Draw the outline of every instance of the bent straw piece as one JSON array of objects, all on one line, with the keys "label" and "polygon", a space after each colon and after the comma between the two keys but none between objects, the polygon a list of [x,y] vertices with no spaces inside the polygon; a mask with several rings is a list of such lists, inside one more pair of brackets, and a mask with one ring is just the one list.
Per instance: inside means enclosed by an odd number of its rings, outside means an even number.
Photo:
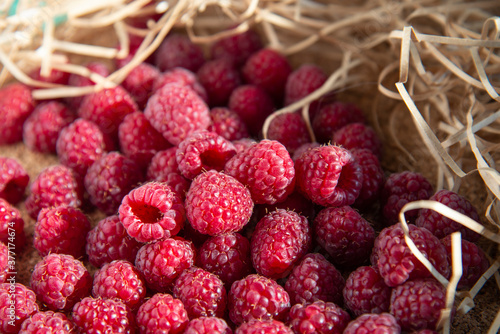
[{"label": "bent straw piece", "polygon": [[[471,133],[475,133],[483,129],[489,125],[500,119],[500,109],[499,109],[491,115],[486,117],[483,119],[474,123],[471,128]],[[447,148],[467,138],[467,129],[463,128],[458,131],[449,137],[449,138],[442,142],[442,147]]]},{"label": "bent straw piece", "polygon": [[499,332],[500,328],[500,311],[498,311],[496,316],[492,324],[489,329],[487,334],[494,334]]},{"label": "bent straw piece", "polygon": [[73,97],[80,96],[93,93],[98,91],[100,89],[96,84],[91,86],[75,87],[69,87],[69,86],[57,88],[47,89],[37,89],[32,92],[33,99],[41,100],[57,98],[68,97]]},{"label": "bent straw piece", "polygon": [[[481,60],[479,54],[478,49],[477,47],[473,47],[469,49],[477,72],[481,82],[483,84],[484,88],[491,98],[499,102],[500,102],[500,97],[495,90],[495,89],[488,78]],[[500,92],[500,88],[498,88],[499,90]]]},{"label": "bent straw piece", "polygon": [[76,54],[93,57],[98,57],[103,58],[112,59],[117,56],[118,51],[114,48],[105,47],[86,44],[76,43],[59,40],[55,39],[52,43],[53,50],[63,51],[63,52]]},{"label": "bent straw piece", "polygon": [[95,28],[99,28],[109,26],[118,21],[123,20],[133,13],[139,10],[151,1],[149,0],[136,0],[132,1],[120,8],[119,5],[123,5],[124,1],[122,0],[114,1],[118,2],[114,6],[108,8],[119,8],[107,15],[100,17],[94,17],[87,19],[77,17],[81,15],[76,14],[72,16],[74,19],[69,21],[70,25],[76,27]]},{"label": "bent straw piece", "polygon": [[[500,48],[500,41],[488,40],[481,40],[461,38],[450,37],[444,36],[431,35],[422,33],[415,32],[415,35],[418,40],[422,42],[427,42],[436,44],[451,45],[456,46],[471,47],[473,46],[491,48]],[[390,33],[389,38],[404,39],[404,30],[395,30]]]}]

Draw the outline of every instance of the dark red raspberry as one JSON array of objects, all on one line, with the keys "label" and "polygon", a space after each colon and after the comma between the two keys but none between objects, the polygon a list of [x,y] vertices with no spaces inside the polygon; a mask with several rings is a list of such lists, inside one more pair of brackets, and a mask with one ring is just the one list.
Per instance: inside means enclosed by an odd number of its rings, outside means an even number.
[{"label": "dark red raspberry", "polygon": [[170,188],[178,193],[184,201],[184,199],[190,185],[191,181],[187,179],[180,173],[176,159],[176,155],[177,147],[174,147],[158,152],[152,158],[147,170],[147,180],[162,182],[166,183]]},{"label": "dark red raspberry", "polygon": [[241,279],[248,275],[252,272],[250,253],[250,243],[247,238],[237,233],[229,233],[207,239],[199,249],[197,255],[197,265],[202,268],[218,276],[224,283],[226,287],[230,288],[233,282]]},{"label": "dark red raspberry", "polygon": [[174,236],[181,230],[184,224],[185,216],[185,212],[183,202],[179,194],[171,189],[167,184],[158,182],[148,182],[139,187],[134,189],[124,197],[118,210],[120,219],[128,234],[140,242],[150,242],[163,239]]},{"label": "dark red raspberry", "polygon": [[[76,74],[70,74],[68,81],[69,86],[77,87],[92,86],[96,84],[92,79],[96,74],[102,77],[106,77],[110,74],[110,70],[107,65],[101,62],[90,62],[85,66],[89,72],[89,77],[83,76]],[[78,109],[85,96],[76,96],[67,98],[66,100],[71,110],[76,112]]]},{"label": "dark red raspberry", "polygon": [[257,205],[254,211],[254,216],[257,222],[269,213],[278,209],[283,209],[295,212],[305,217],[310,221],[314,218],[315,210],[314,204],[309,199],[305,198],[302,194],[297,191],[294,191],[282,202],[271,205],[269,204],[263,204]]},{"label": "dark red raspberry", "polygon": [[137,252],[142,245],[135,239],[129,236],[119,219],[118,215],[113,215],[100,220],[96,226],[88,233],[87,238],[86,251],[90,263],[99,269],[101,266],[114,260],[126,260],[133,263],[135,260]]},{"label": "dark red raspberry", "polygon": [[433,330],[427,329],[421,329],[423,330],[412,331],[411,334],[439,334],[438,332]]},{"label": "dark red raspberry", "polygon": [[35,227],[34,234],[34,246],[42,257],[52,253],[56,253],[67,254],[77,258],[83,257],[85,253],[86,240],[87,234],[90,230],[90,221],[80,209],[64,205],[63,206],[44,208],[39,213]]},{"label": "dark red raspberry", "polygon": [[81,301],[74,305],[72,312],[72,319],[78,329],[83,333],[121,333],[130,334],[135,333],[135,321],[134,316],[127,306],[119,300],[113,299],[96,299],[89,297],[85,297]]},{"label": "dark red raspberry", "polygon": [[97,159],[89,168],[85,176],[84,181],[85,188],[89,194],[91,202],[98,208],[108,215],[116,214],[123,198],[127,194],[142,181],[143,177],[139,166],[132,160],[117,152],[110,152]]},{"label": "dark red raspberry", "polygon": [[75,332],[75,327],[72,321],[67,318],[65,314],[59,312],[47,311],[43,312],[39,311],[32,315],[23,322],[19,332],[19,334],[43,334],[47,333],[66,334],[70,334]]},{"label": "dark red raspberry", "polygon": [[238,114],[224,107],[215,107],[210,110],[211,123],[207,129],[209,131],[214,132],[218,134],[228,140],[231,141],[237,140],[249,137],[247,126]]},{"label": "dark red raspberry", "polygon": [[216,106],[224,106],[226,105],[233,90],[241,85],[242,81],[239,72],[232,62],[227,59],[221,58],[205,62],[197,72],[198,79],[205,89],[208,95],[209,105],[213,107]]},{"label": "dark red raspberry", "polygon": [[306,151],[313,148],[319,147],[321,146],[319,143],[315,142],[309,142],[311,143],[307,143],[303,144],[297,148],[294,152],[292,156],[292,159],[294,162]]},{"label": "dark red raspberry", "polygon": [[355,149],[351,150],[352,155],[355,157],[362,169],[363,177],[362,187],[360,193],[353,206],[357,208],[366,209],[372,205],[379,202],[380,195],[385,182],[385,175],[379,160],[376,155],[368,149],[362,148],[360,149]]},{"label": "dark red raspberry", "polygon": [[162,72],[155,82],[153,88],[153,92],[160,90],[164,86],[168,84],[175,83],[185,86],[192,89],[205,103],[208,103],[208,94],[203,86],[199,81],[197,75],[191,71],[185,68],[178,67]]},{"label": "dark red raspberry", "polygon": [[[425,227],[437,237],[442,238],[457,231],[461,233],[462,238],[471,242],[475,242],[480,238],[480,234],[476,233],[465,226],[448,218],[433,210],[429,209],[420,209],[415,224],[420,227]],[[443,189],[438,191],[428,199],[431,200],[436,201],[447,206],[452,209],[461,213],[480,223],[480,219],[476,209],[466,198],[455,192]]]},{"label": "dark red raspberry", "polygon": [[290,299],[288,293],[275,280],[255,274],[251,274],[240,280],[234,282],[231,287],[228,298],[229,317],[234,324],[240,325],[253,319],[262,320],[266,320],[273,319],[281,321],[285,319],[290,308]]},{"label": "dark red raspberry", "polygon": [[188,324],[189,320],[187,313],[181,301],[168,294],[157,293],[141,305],[136,316],[136,321],[140,334],[158,333],[181,334],[183,333]]},{"label": "dark red raspberry", "polygon": [[224,319],[216,317],[201,317],[190,320],[183,334],[233,334],[233,332]]},{"label": "dark red raspberry", "polygon": [[[285,87],[284,105],[289,105],[300,100],[313,92],[322,86],[327,79],[327,76],[323,70],[314,64],[307,63],[302,65],[291,73],[288,77]],[[313,102],[309,107],[311,109],[317,109],[317,103]]]},{"label": "dark red raspberry", "polygon": [[177,34],[172,34],[166,37],[155,53],[155,64],[162,72],[177,67],[182,67],[194,72],[195,72],[202,66],[205,61],[205,58],[201,47],[193,43],[188,36]]},{"label": "dark red raspberry", "polygon": [[236,140],[235,140],[232,142],[236,149],[237,153],[238,153],[252,146],[258,142],[251,138],[242,138],[244,139]]},{"label": "dark red raspberry", "polygon": [[343,206],[341,207],[331,207],[322,209],[316,217],[313,224],[317,242],[326,250],[331,257],[331,261],[336,265],[343,266],[356,267],[368,261],[375,239],[375,231],[368,221],[363,218],[359,213],[349,206]]},{"label": "dark red raspberry", "polygon": [[214,236],[230,232],[236,232],[240,230],[247,224],[251,217],[254,204],[249,191],[244,185],[231,176],[212,170],[199,175],[193,180],[186,197],[185,204],[187,217],[192,227],[196,230],[204,234]]},{"label": "dark red raspberry", "polygon": [[29,73],[29,75],[32,79],[46,83],[51,83],[59,85],[67,85],[69,78],[69,72],[64,71],[56,69],[51,69],[48,75],[42,74],[41,67],[39,67]]},{"label": "dark red raspberry", "polygon": [[212,58],[214,59],[223,58],[233,62],[237,67],[242,66],[251,55],[261,49],[263,45],[259,35],[255,31],[247,30],[245,32],[222,38],[211,45],[210,52]]},{"label": "dark red raspberry", "polygon": [[32,315],[37,312],[38,312],[39,308],[36,302],[36,297],[34,292],[25,286],[19,283],[15,283],[15,279],[11,282],[0,284],[0,331],[5,334],[18,333],[24,320],[28,319]]},{"label": "dark red raspberry", "polygon": [[56,143],[61,130],[75,120],[76,116],[62,103],[55,101],[50,101],[36,106],[32,114],[25,120],[23,127],[23,140],[27,147],[34,151],[45,153],[56,153]]},{"label": "dark red raspberry", "polygon": [[294,165],[289,153],[281,143],[273,140],[263,140],[258,143],[241,152],[238,153],[228,161],[225,167],[225,171],[249,188],[253,201],[257,204],[273,204],[284,201],[294,190],[295,182],[295,170]]},{"label": "dark red raspberry", "polygon": [[277,209],[262,218],[257,224],[251,238],[251,257],[253,265],[257,272],[264,276],[275,279],[283,278],[289,274],[293,267],[309,250],[311,243],[311,232],[307,218],[292,211]]},{"label": "dark red raspberry", "polygon": [[295,304],[290,310],[288,323],[294,332],[298,334],[342,334],[344,330],[347,326],[351,319],[348,313],[335,304],[330,302],[326,302],[319,300],[309,304]]},{"label": "dark red raspberry", "polygon": [[30,216],[36,220],[39,212],[42,208],[55,207],[63,205],[71,206],[77,208],[81,207],[83,196],[83,190],[75,175],[71,169],[62,165],[53,165],[42,170],[30,187],[30,192],[25,202],[26,208]]},{"label": "dark red raspberry", "polygon": [[[382,230],[375,240],[372,256],[372,265],[377,266],[380,274],[388,286],[394,287],[399,285],[410,279],[431,277],[431,273],[427,269],[415,256],[407,245],[405,240],[402,226],[398,223]],[[445,277],[449,277],[450,273],[450,264],[447,259],[445,246],[440,243],[439,239],[426,229],[409,224],[409,235],[416,246],[439,272]]]},{"label": "dark red raspberry", "polygon": [[348,324],[344,331],[344,334],[363,334],[367,333],[390,334],[401,334],[401,328],[394,317],[394,316],[389,313],[375,314],[367,313],[369,314],[364,314],[353,320]]},{"label": "dark red raspberry", "polygon": [[326,260],[324,256],[318,253],[310,253],[305,256],[293,269],[285,284],[285,290],[289,293],[292,304],[303,303],[311,303],[318,300],[322,300],[326,302],[332,302],[338,305],[343,305],[342,290],[345,285],[345,281],[341,273],[337,270],[333,264]]},{"label": "dark red raspberry", "polygon": [[137,104],[138,108],[142,111],[146,105],[149,98],[153,94],[154,85],[156,81],[160,76],[160,71],[155,67],[147,63],[141,63],[131,70],[125,79],[123,80],[122,85],[129,93]]},{"label": "dark red raspberry", "polygon": [[0,283],[4,283],[8,280],[6,279],[12,275],[8,273],[10,272],[16,272],[16,267],[14,262],[14,266],[12,262],[9,263],[9,250],[8,246],[2,242],[0,242]]},{"label": "dark red raspberry", "polygon": [[332,145],[328,145],[306,150],[295,162],[296,175],[298,188],[305,196],[317,204],[325,206],[339,206],[352,205],[359,195],[362,185],[363,176],[361,167],[349,151],[341,147]]},{"label": "dark red raspberry", "polygon": [[294,332],[287,326],[282,322],[277,320],[271,319],[260,320],[258,319],[253,319],[249,321],[242,324],[236,329],[235,334],[259,334],[263,333],[268,334],[293,334]]},{"label": "dark red raspberry", "polygon": [[374,129],[362,123],[358,122],[359,123],[351,123],[344,126],[335,132],[332,138],[332,142],[349,150],[365,148],[373,152],[377,157],[381,157],[382,153],[382,144],[377,134]]},{"label": "dark red raspberry", "polygon": [[25,121],[32,112],[35,106],[35,102],[31,94],[29,87],[21,83],[13,83],[0,89],[0,113],[2,116],[2,122],[0,122],[0,145],[16,143],[22,140],[23,132],[23,125]]},{"label": "dark red raspberry", "polygon": [[33,270],[30,283],[31,287],[36,294],[39,301],[44,303],[50,309],[54,311],[62,310],[65,311],[71,310],[74,305],[83,298],[90,295],[92,284],[92,278],[82,262],[69,255],[52,253],[46,256],[36,264]]},{"label": "dark red raspberry", "polygon": [[[25,223],[19,210],[4,199],[0,198],[0,241],[7,245],[11,244],[14,249],[15,253],[20,252],[24,247],[26,243],[26,236],[24,231],[24,227]],[[2,281],[0,278],[0,283]]]},{"label": "dark red raspberry", "polygon": [[5,157],[0,156],[0,198],[2,198],[14,205],[18,203],[24,196],[25,190],[29,182],[29,176],[23,166],[19,162],[19,161],[13,158]]},{"label": "dark red raspberry", "polygon": [[267,138],[272,140],[276,140],[283,144],[292,155],[294,154],[295,150],[305,143],[309,143],[311,139],[305,122],[300,114],[296,112],[288,113],[277,115],[271,122],[268,129]]},{"label": "dark red raspberry", "polygon": [[364,116],[361,110],[354,104],[337,101],[337,102],[330,103],[323,106],[321,108],[312,120],[312,126],[318,142],[322,143],[326,143],[332,140],[333,134],[345,125],[356,122],[364,122],[365,120]]},{"label": "dark red raspberry", "polygon": [[365,313],[381,313],[389,311],[391,293],[392,289],[386,285],[383,279],[377,271],[377,270],[369,266],[361,266],[349,274],[345,286],[343,290],[344,304],[354,315],[359,316]]},{"label": "dark red raspberry", "polygon": [[194,249],[191,243],[180,238],[169,238],[159,241],[147,244],[141,247],[136,255],[135,265],[144,276],[149,287],[154,290],[161,292],[170,291],[176,278],[186,269],[193,266],[195,257]]}]

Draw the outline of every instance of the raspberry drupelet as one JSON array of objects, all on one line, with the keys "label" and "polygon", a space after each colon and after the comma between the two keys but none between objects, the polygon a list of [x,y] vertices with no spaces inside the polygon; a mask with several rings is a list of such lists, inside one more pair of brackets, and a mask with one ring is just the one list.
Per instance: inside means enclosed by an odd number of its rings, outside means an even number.
[{"label": "raspberry drupelet", "polygon": [[233,90],[242,84],[242,80],[239,72],[235,65],[227,59],[220,58],[208,61],[203,64],[197,72],[198,79],[205,89],[208,95],[208,99],[210,107],[220,106],[224,106],[226,105]]},{"label": "raspberry drupelet", "polygon": [[201,317],[190,320],[183,334],[233,334],[233,332],[224,319],[216,317]]},{"label": "raspberry drupelet", "polygon": [[293,334],[292,329],[287,326],[281,321],[273,319],[267,319],[263,320],[255,319],[250,320],[250,321],[243,323],[236,329],[235,334],[259,334],[263,333],[270,334]]},{"label": "raspberry drupelet", "polygon": [[211,123],[207,129],[209,131],[214,132],[218,134],[228,140],[231,141],[247,138],[249,137],[248,129],[246,125],[240,116],[235,112],[225,107],[215,107],[210,110]]},{"label": "raspberry drupelet", "polygon": [[[4,199],[0,198],[0,242],[7,244],[11,244],[15,245],[15,252],[17,253],[21,251],[24,247],[26,243],[26,235],[24,231],[24,227],[25,223],[20,211],[16,207],[12,205]],[[0,278],[0,282],[2,281]]]},{"label": "raspberry drupelet", "polygon": [[290,310],[288,324],[296,334],[342,334],[344,330],[347,326],[351,319],[348,313],[334,303],[319,300],[309,304],[295,304]]},{"label": "raspberry drupelet", "polygon": [[350,322],[344,330],[344,334],[360,334],[369,333],[392,334],[401,334],[401,328],[394,317],[394,316],[389,313],[375,314],[371,313],[367,313],[362,315],[355,319]]},{"label": "raspberry drupelet", "polygon": [[15,264],[13,267],[9,262],[9,250],[7,244],[0,242],[0,283],[4,283],[11,275],[8,273],[16,270]]},{"label": "raspberry drupelet", "polygon": [[182,334],[187,326],[189,321],[187,313],[182,302],[169,294],[157,293],[141,305],[136,315],[136,322],[140,334],[166,333],[173,334]]},{"label": "raspberry drupelet", "polygon": [[205,58],[201,47],[193,43],[187,36],[173,33],[167,36],[155,52],[154,61],[157,68],[162,72],[171,69],[178,67],[182,67],[194,72],[195,72],[202,66],[205,61]]},{"label": "raspberry drupelet", "polygon": [[20,83],[12,83],[0,89],[0,113],[2,116],[2,122],[0,122],[0,145],[17,143],[22,140],[23,132],[23,125],[25,121],[33,111],[36,103],[32,97],[31,90],[27,85]]},{"label": "raspberry drupelet", "polygon": [[30,178],[26,171],[17,159],[0,156],[0,198],[4,199],[9,203],[14,205],[21,201],[24,196],[25,190],[28,185]]},{"label": "raspberry drupelet", "polygon": [[[30,289],[20,283],[8,283],[0,283],[0,332],[6,334],[12,334],[19,333],[22,323],[32,315],[39,311],[39,307],[36,301],[35,293]],[[13,311],[14,319],[11,316]]]},{"label": "raspberry drupelet", "polygon": [[43,311],[38,311],[32,315],[23,322],[19,332],[19,334],[41,334],[46,333],[69,334],[74,333],[76,329],[72,321],[71,322],[64,313],[49,311],[41,312]]}]

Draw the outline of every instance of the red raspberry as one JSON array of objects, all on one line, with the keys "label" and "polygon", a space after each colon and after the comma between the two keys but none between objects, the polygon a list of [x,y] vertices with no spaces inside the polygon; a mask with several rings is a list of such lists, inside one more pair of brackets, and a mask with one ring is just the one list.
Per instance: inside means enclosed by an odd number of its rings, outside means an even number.
[{"label": "red raspberry", "polygon": [[55,101],[50,101],[36,106],[32,114],[25,120],[23,127],[23,140],[27,147],[31,150],[44,153],[56,153],[56,142],[61,130],[75,120],[76,116],[62,103]]},{"label": "red raspberry", "polygon": [[128,260],[116,260],[106,264],[99,270],[95,273],[93,283],[92,294],[95,298],[112,299],[116,299],[122,302],[133,311],[137,310],[143,302],[146,295],[146,284],[142,275]]},{"label": "red raspberry", "polygon": [[70,255],[53,253],[46,256],[36,264],[33,270],[30,283],[31,287],[36,294],[39,301],[44,303],[50,309],[54,311],[62,310],[65,311],[71,310],[74,305],[83,298],[89,295],[92,287],[92,278],[91,276],[81,261],[75,259]]},{"label": "red raspberry", "polygon": [[[393,287],[401,284],[410,279],[431,277],[431,273],[427,269],[413,254],[405,242],[403,229],[400,224],[396,224],[382,230],[375,240],[372,256],[372,264],[377,266],[380,274],[388,286]],[[440,243],[439,239],[433,235],[426,229],[409,224],[409,235],[416,246],[439,272],[445,277],[449,277],[450,273],[450,264],[447,259],[445,246]]]},{"label": "red raspberry", "polygon": [[23,322],[19,332],[19,334],[43,334],[47,333],[66,334],[70,334],[75,332],[75,327],[73,323],[67,318],[65,314],[59,312],[47,311],[43,312],[39,311],[32,315]]},{"label": "red raspberry", "polygon": [[250,254],[250,243],[247,238],[237,233],[228,233],[207,239],[199,249],[197,255],[197,265],[202,268],[218,276],[224,283],[226,287],[230,287],[234,281],[241,279],[250,274],[252,270]]},{"label": "red raspberry", "polygon": [[[77,87],[92,86],[96,83],[89,77],[82,76],[77,74],[70,74],[68,81],[69,86]],[[85,66],[87,70],[103,77],[108,77],[110,73],[108,66],[101,62],[90,62]],[[77,111],[81,104],[85,96],[76,96],[67,98],[66,100],[72,111]]]},{"label": "red raspberry", "polygon": [[21,83],[13,83],[0,89],[0,113],[2,116],[2,122],[0,122],[0,145],[16,143],[22,140],[23,132],[23,124],[28,117],[32,112],[35,106],[35,102],[32,97],[29,87]]},{"label": "red raspberry", "polygon": [[389,311],[390,302],[391,288],[387,286],[377,270],[369,266],[361,266],[349,274],[343,292],[344,301],[345,305],[354,315],[359,316],[365,313],[381,313]]},{"label": "red raspberry", "polygon": [[167,185],[159,182],[148,182],[139,187],[132,190],[129,194],[124,197],[118,210],[120,219],[128,234],[140,242],[149,242],[163,239],[174,236],[181,230],[184,224],[185,216],[185,212],[183,202],[180,196]]},{"label": "red raspberry", "polygon": [[303,303],[311,303],[318,300],[322,300],[326,302],[332,302],[338,305],[342,305],[342,290],[345,285],[345,281],[341,273],[337,270],[333,264],[326,260],[324,256],[318,253],[310,253],[305,256],[293,269],[285,284],[285,288],[291,297],[292,304]]},{"label": "red raspberry", "polygon": [[9,263],[9,249],[7,245],[2,242],[0,242],[0,283],[3,283],[7,281],[8,277],[12,276],[8,273],[10,272],[14,272],[16,271],[15,264]]},{"label": "red raspberry", "polygon": [[67,85],[69,78],[69,72],[64,71],[55,69],[51,69],[49,75],[42,75],[41,71],[41,67],[39,67],[31,72],[29,75],[32,79],[46,83],[50,83],[60,85]]},{"label": "red raspberry", "polygon": [[155,82],[160,76],[160,71],[155,67],[147,63],[140,63],[129,73],[122,83],[122,86],[126,89],[137,104],[138,108],[142,111],[146,105],[149,98],[152,95]]},{"label": "red raspberry", "polygon": [[343,334],[363,334],[368,333],[391,334],[401,334],[401,328],[394,317],[394,316],[389,313],[375,314],[369,314],[364,314],[349,323],[345,329]]},{"label": "red raspberry", "polygon": [[226,163],[225,170],[228,174],[234,177],[249,188],[253,201],[257,204],[273,204],[284,201],[294,190],[295,182],[295,170],[294,165],[289,153],[281,143],[271,140],[262,140],[260,142],[237,154]]},{"label": "red raspberry", "polygon": [[142,244],[128,235],[126,230],[120,221],[118,215],[113,215],[100,220],[96,226],[88,233],[87,238],[86,251],[90,263],[99,269],[101,266],[114,260],[126,260],[130,262],[134,262],[138,251]]},{"label": "red raspberry", "polygon": [[40,210],[43,208],[65,205],[78,208],[82,205],[83,190],[75,175],[71,169],[62,165],[54,165],[43,169],[31,185],[29,194],[25,202],[26,208],[29,214],[32,218],[36,219]]},{"label": "red raspberry", "polygon": [[295,162],[302,154],[308,150],[314,148],[322,146],[319,143],[315,142],[309,142],[311,143],[307,143],[303,144],[297,148],[294,152],[292,156],[292,160]]},{"label": "red raspberry", "polygon": [[[302,99],[315,91],[323,85],[327,79],[327,76],[323,70],[314,64],[303,64],[289,75],[285,87],[284,105],[289,105]],[[308,108],[313,112],[318,108],[317,103],[313,102]]]},{"label": "red raspberry", "polygon": [[294,265],[306,254],[310,247],[311,243],[311,233],[307,219],[294,212],[281,209],[277,209],[262,218],[257,224],[251,238],[251,257],[253,265],[257,272],[262,275],[270,278],[277,279],[282,278],[288,275]]},{"label": "red raspberry", "polygon": [[176,159],[176,155],[177,147],[174,147],[158,152],[152,158],[147,170],[147,180],[162,182],[166,183],[170,188],[178,193],[184,201],[184,199],[190,185],[191,181],[187,179],[180,173]]},{"label": "red raspberry", "polygon": [[211,123],[207,129],[209,131],[214,132],[218,134],[228,140],[231,141],[237,140],[249,137],[247,126],[238,114],[224,107],[215,107],[210,110]]},{"label": "red raspberry", "polygon": [[283,144],[292,155],[294,154],[295,150],[304,144],[310,142],[310,136],[305,122],[300,114],[296,112],[288,113],[277,115],[271,122],[268,129],[267,138],[272,140],[276,140]]},{"label": "red raspberry", "polygon": [[377,157],[381,157],[382,153],[382,144],[376,132],[370,127],[362,123],[349,123],[333,133],[332,142],[349,150],[365,148],[373,152]]},{"label": "red raspberry", "polygon": [[287,326],[282,322],[277,320],[271,319],[260,320],[258,319],[253,319],[249,321],[242,324],[236,329],[235,334],[259,334],[263,333],[268,334],[293,334],[294,332]]},{"label": "red raspberry", "polygon": [[110,152],[97,159],[89,168],[85,176],[84,181],[85,188],[89,195],[92,203],[106,214],[111,215],[116,213],[124,196],[128,194],[135,186],[141,182],[143,178],[139,167],[134,161],[127,158],[123,155],[117,152]]},{"label": "red raspberry", "polygon": [[52,253],[68,254],[76,258],[83,257],[85,253],[86,239],[87,234],[90,230],[90,222],[85,214],[77,208],[64,205],[57,207],[43,208],[39,213],[35,227],[34,234],[34,246],[42,257]]},{"label": "red raspberry", "polygon": [[145,277],[148,287],[156,291],[162,292],[171,290],[174,281],[183,271],[193,265],[195,256],[194,249],[191,243],[180,238],[176,237],[175,239],[169,238],[159,241],[147,244],[141,247],[136,255],[135,265],[143,275]]},{"label": "red raspberry", "polygon": [[385,182],[385,175],[377,156],[368,149],[364,148],[350,150],[352,154],[358,162],[362,169],[363,177],[362,187],[359,195],[354,204],[353,204],[356,208],[365,209],[378,202],[380,197],[381,192]]},{"label": "red raspberry", "polygon": [[344,330],[347,326],[351,319],[348,313],[335,304],[330,302],[326,302],[319,300],[309,304],[297,304],[292,307],[289,314],[289,320],[288,322],[294,333],[301,334],[342,334]]},{"label": "red raspberry", "polygon": [[29,182],[29,176],[23,166],[19,162],[19,161],[13,158],[5,157],[0,156],[0,198],[2,198],[14,205],[18,203],[24,196],[25,190]]},{"label": "red raspberry", "polygon": [[[19,210],[4,199],[0,198],[0,242],[12,245],[15,249],[16,253],[20,252],[24,247],[26,243],[26,236],[24,230],[24,221]],[[0,283],[2,281],[0,278]]]},{"label": "red raspberry", "polygon": [[205,61],[203,50],[197,45],[192,42],[187,36],[178,34],[172,34],[166,37],[155,53],[155,64],[162,72],[177,67],[182,67],[194,72],[195,72],[202,66]]},{"label": "red raspberry", "polygon": [[394,288],[391,295],[391,299],[390,312],[395,316],[403,331],[408,331],[424,329],[436,330],[437,323],[440,317],[442,309],[446,308],[446,289],[440,283],[433,279],[418,279],[414,280],[410,280]]},{"label": "red raspberry", "polygon": [[283,202],[277,203],[273,205],[267,204],[263,204],[257,205],[254,211],[254,216],[257,222],[265,216],[265,215],[278,209],[283,209],[295,212],[305,217],[309,220],[313,218],[315,213],[314,203],[312,203],[309,199],[305,198],[302,194],[294,190]]},{"label": "red raspberry", "polygon": [[237,153],[238,153],[252,146],[257,143],[254,139],[250,138],[242,138],[244,139],[236,140],[235,140],[232,142],[236,149]]},{"label": "red raspberry", "polygon": [[362,185],[363,176],[361,167],[349,151],[341,147],[332,145],[328,145],[306,150],[295,162],[298,189],[307,197],[315,203],[324,206],[339,206],[352,205],[359,195]]},{"label": "red raspberry", "polygon": [[176,67],[161,73],[155,82],[153,88],[153,92],[160,90],[164,86],[168,84],[175,83],[185,86],[192,89],[205,103],[208,103],[208,96],[207,92],[203,86],[199,81],[197,75],[191,71],[185,68],[180,67]]},{"label": "red raspberry", "polygon": [[193,90],[188,87],[177,84],[169,84],[156,91],[149,100],[144,112],[145,116],[154,128],[159,132],[173,145],[177,145],[195,131],[206,129],[210,122],[209,108],[205,103]]},{"label": "red raspberry", "polygon": [[229,326],[227,325],[226,321],[220,318],[216,317],[201,317],[190,320],[183,334],[233,334],[233,332]]},{"label": "red raspberry", "polygon": [[205,89],[208,95],[209,106],[224,106],[226,105],[233,90],[242,84],[239,72],[233,63],[223,58],[219,59],[215,59],[204,63],[197,72],[198,79]]},{"label": "red raspberry", "polygon": [[187,326],[189,321],[187,313],[181,301],[168,294],[157,293],[152,297],[140,306],[136,316],[136,320],[139,331],[140,334],[162,333],[177,334],[182,334]]},{"label": "red raspberry", "polygon": [[[431,209],[420,209],[415,224],[420,227],[425,227],[438,238],[442,238],[455,232],[461,232],[462,238],[471,242],[475,242],[480,238],[480,234],[477,233],[463,225],[450,219]],[[452,209],[461,213],[480,223],[480,219],[476,209],[466,198],[453,191],[443,189],[438,191],[428,199],[445,205]]]},{"label": "red raspberry", "polygon": [[247,31],[220,39],[211,45],[210,52],[212,59],[224,58],[227,61],[232,61],[237,67],[242,66],[251,55],[261,49],[263,45],[259,35],[255,31],[247,30]]},{"label": "red raspberry", "polygon": [[368,221],[363,218],[357,211],[348,206],[332,207],[322,209],[316,217],[313,224],[317,242],[329,253],[332,262],[337,265],[355,267],[367,261],[371,253],[375,238],[375,231]]},{"label": "red raspberry", "polygon": [[202,172],[211,170],[222,171],[227,161],[236,154],[236,149],[232,143],[214,132],[204,130],[194,132],[180,143],[176,152],[176,158],[180,172],[185,177],[189,179],[193,179]]},{"label": "red raspberry", "polygon": [[364,116],[361,110],[355,105],[350,103],[340,102],[339,101],[324,105],[321,108],[312,120],[312,126],[318,142],[323,143],[329,142],[331,140],[334,133],[347,124],[358,122],[365,122]]},{"label": "red raspberry", "polygon": [[240,280],[234,282],[231,286],[228,298],[229,317],[234,324],[239,325],[252,319],[263,320],[273,319],[281,321],[285,319],[290,308],[290,299],[288,293],[275,280],[255,274],[251,274]]},{"label": "red raspberry", "polygon": [[15,283],[15,278],[12,282],[0,284],[0,331],[5,334],[18,333],[24,320],[29,319],[30,316],[39,311],[39,308],[36,302],[36,297],[34,292],[20,283]]},{"label": "red raspberry", "polygon": [[204,234],[214,236],[230,232],[236,232],[242,229],[249,221],[253,210],[253,203],[250,193],[247,188],[233,177],[217,171],[212,170],[199,175],[193,180],[186,197],[185,204],[187,217],[192,227],[196,230]]}]

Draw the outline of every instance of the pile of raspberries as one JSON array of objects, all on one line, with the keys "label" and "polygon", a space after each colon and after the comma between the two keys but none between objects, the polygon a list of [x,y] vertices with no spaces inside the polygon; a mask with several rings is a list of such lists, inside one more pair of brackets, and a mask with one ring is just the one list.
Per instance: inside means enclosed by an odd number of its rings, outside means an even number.
[{"label": "pile of raspberries", "polygon": [[[274,117],[263,140],[262,124],[274,111],[297,102],[326,83],[327,73],[312,63],[294,69],[287,58],[264,45],[256,31],[249,31],[220,40],[205,51],[178,32],[169,34],[151,58],[137,66],[120,85],[84,96],[42,101],[32,100],[32,88],[18,82],[0,88],[0,145],[22,142],[32,151],[58,156],[58,164],[46,168],[32,181],[19,161],[0,156],[0,333],[296,333],[436,333],[447,291],[408,249],[398,214],[407,202],[425,199],[436,200],[480,222],[477,211],[466,198],[449,190],[434,190],[428,179],[416,172],[387,173],[379,163],[384,154],[381,140],[357,105],[340,100],[332,92],[309,105],[310,130],[299,110]],[[481,235],[431,210],[407,211],[410,236],[421,252],[444,277],[451,278],[451,233],[458,231],[462,234],[463,274],[458,288],[469,289],[490,265],[484,252],[475,244]],[[22,252],[27,240],[20,204],[35,222],[33,245],[42,258],[32,269],[29,286],[16,282],[10,251]],[[94,84],[90,79],[53,70],[48,78],[34,71],[32,77],[43,81],[80,87]],[[87,64],[88,70],[105,77],[114,69],[96,61]],[[88,214],[99,209],[107,218],[92,222]],[[117,61],[115,67],[126,65],[131,57]],[[313,131],[316,141],[312,142],[309,130]]]}]

